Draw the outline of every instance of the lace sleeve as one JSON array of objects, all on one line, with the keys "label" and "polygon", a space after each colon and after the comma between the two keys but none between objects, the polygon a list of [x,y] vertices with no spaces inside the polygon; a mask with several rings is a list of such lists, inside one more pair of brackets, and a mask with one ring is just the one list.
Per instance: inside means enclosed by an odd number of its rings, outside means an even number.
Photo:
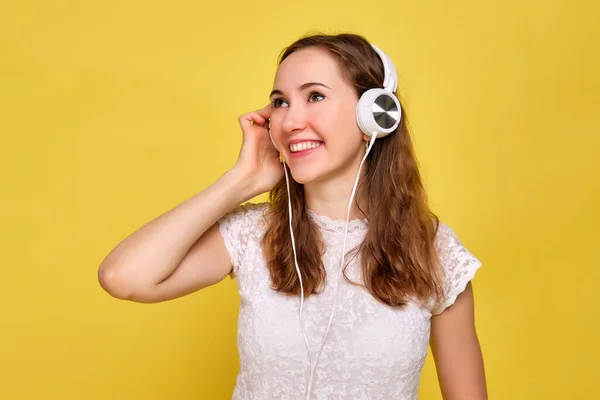
[{"label": "lace sleeve", "polygon": [[238,206],[226,214],[218,221],[219,229],[231,259],[231,263],[233,267],[231,277],[234,278],[237,274],[247,247],[249,240],[259,234],[259,228],[261,225],[263,213],[266,207],[266,203],[246,203]]},{"label": "lace sleeve", "polygon": [[459,294],[463,292],[467,285],[473,278],[476,272],[481,266],[481,262],[468,251],[462,244],[454,231],[446,225],[440,222],[436,240],[436,245],[445,274],[445,292],[443,301],[435,304],[432,310],[432,314],[436,315],[441,313],[455,302]]}]

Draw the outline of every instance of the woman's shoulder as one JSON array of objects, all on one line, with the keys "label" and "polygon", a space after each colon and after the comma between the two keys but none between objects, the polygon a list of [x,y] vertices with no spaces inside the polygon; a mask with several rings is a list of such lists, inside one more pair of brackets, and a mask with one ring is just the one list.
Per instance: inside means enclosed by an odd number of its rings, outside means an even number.
[{"label": "woman's shoulder", "polygon": [[458,237],[453,229],[444,222],[440,220],[437,226],[437,231],[435,237],[435,244],[438,250],[443,250],[447,248],[453,240],[458,240]]},{"label": "woman's shoulder", "polygon": [[265,217],[266,213],[270,207],[270,203],[266,202],[248,202],[239,205],[225,214],[219,221],[220,225],[231,226],[237,226],[241,228],[252,228],[250,227],[258,228],[263,227],[266,222]]},{"label": "woman's shoulder", "polygon": [[269,209],[269,203],[256,203],[248,202],[237,206],[222,217],[218,222],[218,228],[223,238],[226,248],[230,255],[233,268],[233,276],[238,274],[245,253],[248,246],[254,246],[258,244],[265,231],[267,226],[265,216],[266,211]]},{"label": "woman's shoulder", "polygon": [[270,202],[247,202],[239,205],[229,212],[228,214],[233,215],[240,215],[257,218],[263,217],[270,207]]}]

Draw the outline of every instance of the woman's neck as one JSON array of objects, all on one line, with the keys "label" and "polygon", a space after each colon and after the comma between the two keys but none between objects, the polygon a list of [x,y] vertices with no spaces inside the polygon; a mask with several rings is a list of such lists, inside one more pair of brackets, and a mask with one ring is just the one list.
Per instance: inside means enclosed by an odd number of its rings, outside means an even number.
[{"label": "woman's neck", "polygon": [[[349,179],[338,179],[321,183],[312,183],[304,185],[304,195],[307,207],[318,215],[327,217],[333,220],[346,220],[348,211],[349,202],[355,180],[355,175]],[[357,219],[362,219],[366,216],[361,212],[357,206],[358,203],[362,210],[367,214],[366,204],[364,195],[357,190],[354,196],[352,208],[350,212],[350,221]],[[361,182],[359,179],[359,187]]]}]

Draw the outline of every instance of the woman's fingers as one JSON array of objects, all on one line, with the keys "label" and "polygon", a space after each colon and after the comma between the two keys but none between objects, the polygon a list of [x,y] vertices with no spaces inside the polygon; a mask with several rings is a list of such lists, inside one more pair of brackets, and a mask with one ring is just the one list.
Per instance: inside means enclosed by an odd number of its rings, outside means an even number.
[{"label": "woman's fingers", "polygon": [[255,124],[257,125],[264,126],[264,125],[270,117],[272,110],[272,106],[268,105],[267,107],[251,112],[244,114],[238,118],[238,120],[242,128],[250,127]]},{"label": "woman's fingers", "polygon": [[272,104],[270,104],[265,107],[261,109],[241,115],[238,119],[238,121],[243,131],[257,125],[263,128],[268,128],[268,122],[271,116],[273,108]]}]

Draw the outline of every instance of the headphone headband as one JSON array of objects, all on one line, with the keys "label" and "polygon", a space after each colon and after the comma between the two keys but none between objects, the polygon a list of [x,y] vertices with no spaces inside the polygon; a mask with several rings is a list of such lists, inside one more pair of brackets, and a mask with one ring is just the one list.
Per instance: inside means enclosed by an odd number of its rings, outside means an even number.
[{"label": "headphone headband", "polygon": [[390,57],[389,57],[379,48],[373,44],[371,45],[381,59],[384,69],[384,81],[383,83],[384,89],[392,93],[396,92],[398,83],[397,72],[394,64]]}]

